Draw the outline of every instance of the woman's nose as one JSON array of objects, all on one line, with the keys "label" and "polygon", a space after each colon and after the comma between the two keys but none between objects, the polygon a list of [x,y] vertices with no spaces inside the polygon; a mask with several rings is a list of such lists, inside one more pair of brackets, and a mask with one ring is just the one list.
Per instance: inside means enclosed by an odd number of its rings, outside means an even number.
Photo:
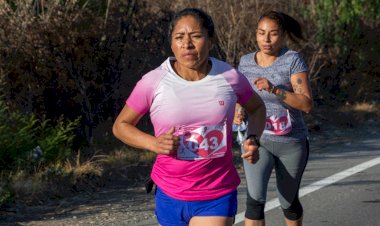
[{"label": "woman's nose", "polygon": [[265,41],[270,42],[270,34],[267,34],[265,37]]},{"label": "woman's nose", "polygon": [[191,38],[192,37],[186,36],[185,36],[183,40],[183,43],[182,44],[184,48],[188,48],[193,46],[193,44]]}]

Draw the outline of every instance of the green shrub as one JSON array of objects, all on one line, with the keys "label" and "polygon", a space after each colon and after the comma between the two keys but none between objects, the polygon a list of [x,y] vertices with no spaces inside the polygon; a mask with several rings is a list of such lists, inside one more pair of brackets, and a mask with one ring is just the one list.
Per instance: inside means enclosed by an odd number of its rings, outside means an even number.
[{"label": "green shrub", "polygon": [[15,195],[13,189],[8,185],[10,184],[6,184],[4,185],[0,185],[0,208],[1,208],[6,205],[12,203],[14,201],[14,197]]},{"label": "green shrub", "polygon": [[75,137],[74,130],[79,126],[79,120],[73,121],[66,121],[62,118],[54,123],[47,119],[38,119],[32,114],[28,115],[24,115],[17,111],[10,111],[9,108],[0,100],[0,121],[2,122],[0,126],[0,169],[12,170],[13,169],[27,169],[28,166],[32,167],[37,163],[42,163],[46,165],[64,160],[71,154],[71,146]]},{"label": "green shrub", "polygon": [[24,164],[28,157],[28,154],[37,144],[34,138],[37,131],[36,129],[36,125],[38,121],[34,116],[27,117],[18,112],[10,112],[3,102],[0,99],[0,121],[2,122],[0,126],[0,169],[7,169]]},{"label": "green shrub", "polygon": [[44,160],[48,163],[53,162],[60,161],[64,160],[71,155],[71,145],[73,142],[75,136],[73,131],[78,127],[79,123],[79,119],[75,121],[66,121],[62,118],[60,118],[53,128],[46,119],[40,126],[40,132],[37,137],[38,143],[42,150]]}]

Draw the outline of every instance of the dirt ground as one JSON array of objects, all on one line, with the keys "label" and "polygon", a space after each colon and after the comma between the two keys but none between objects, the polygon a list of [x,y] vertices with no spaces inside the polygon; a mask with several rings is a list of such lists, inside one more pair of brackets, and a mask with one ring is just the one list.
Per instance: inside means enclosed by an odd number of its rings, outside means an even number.
[{"label": "dirt ground", "polygon": [[[0,211],[0,225],[39,225],[43,226],[54,225],[132,225],[150,218],[154,218],[154,197],[152,193],[146,194],[142,180],[132,186],[127,184],[122,180],[113,180],[114,185],[102,187],[94,190],[83,191],[76,194],[61,198],[49,200],[42,203],[37,203],[34,205],[24,205],[20,204],[1,210]],[[342,109],[338,111],[330,109],[320,109],[305,117],[309,128],[310,135],[311,151],[317,152],[326,145],[336,142],[345,142],[349,143],[361,137],[376,136],[380,134],[380,112],[377,108],[370,110],[351,109]],[[236,165],[238,170],[242,170],[238,152],[236,150]],[[140,169],[134,169],[137,174]]]}]

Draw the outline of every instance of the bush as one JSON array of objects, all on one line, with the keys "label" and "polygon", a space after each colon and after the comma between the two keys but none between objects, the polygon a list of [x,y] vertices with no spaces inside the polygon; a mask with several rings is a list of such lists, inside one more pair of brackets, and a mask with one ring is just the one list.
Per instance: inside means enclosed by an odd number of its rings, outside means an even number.
[{"label": "bush", "polygon": [[37,163],[47,165],[66,159],[71,153],[71,146],[75,137],[74,131],[77,127],[79,123],[79,120],[73,121],[65,121],[62,117],[55,123],[51,123],[51,121],[47,119],[38,119],[32,114],[28,115],[24,115],[17,111],[10,111],[6,105],[0,100],[0,120],[2,123],[0,127],[0,170],[9,170],[21,168],[27,168],[32,169]]}]

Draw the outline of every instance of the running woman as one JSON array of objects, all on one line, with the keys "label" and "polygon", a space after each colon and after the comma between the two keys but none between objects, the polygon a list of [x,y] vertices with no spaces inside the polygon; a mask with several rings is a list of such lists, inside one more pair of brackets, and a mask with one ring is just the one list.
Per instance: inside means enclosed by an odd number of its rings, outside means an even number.
[{"label": "running woman", "polygon": [[[156,185],[156,208],[155,212],[160,225],[165,226],[191,225],[196,226],[219,226],[232,225],[237,209],[237,187],[241,181],[232,160],[232,124],[236,103],[240,104],[247,110],[250,126],[247,130],[260,137],[265,125],[265,105],[244,76],[228,64],[208,55],[215,43],[214,24],[210,16],[201,10],[193,8],[186,8],[175,15],[169,27],[169,38],[174,57],[170,57],[157,68],[144,75],[136,85],[131,94],[127,99],[125,106],[114,122],[113,132],[116,137],[128,145],[157,153],[157,157],[152,170],[151,177]],[[259,159],[257,145],[254,139],[248,139],[244,144],[244,152],[241,157],[246,161],[253,163]],[[136,125],[143,115],[149,113],[154,129],[154,136],[139,130]]]},{"label": "running woman", "polygon": [[[308,160],[309,146],[307,138],[308,132],[303,119],[302,112],[309,113],[312,108],[312,96],[308,76],[308,68],[300,54],[285,47],[285,38],[289,36],[292,40],[303,39],[301,27],[297,21],[288,15],[280,12],[272,11],[263,14],[259,19],[256,32],[256,38],[259,50],[241,57],[238,69],[246,76],[265,103],[267,111],[265,131],[259,141],[260,145],[259,149],[260,159],[255,165],[244,162],[244,166],[248,190],[246,206],[245,221],[245,226],[252,226],[265,225],[265,219],[264,212],[268,182],[273,169],[275,170],[276,178],[277,192],[285,218],[286,225],[302,225],[303,209],[298,197],[299,188],[302,176]],[[237,114],[234,121],[239,121],[241,115]]]}]

